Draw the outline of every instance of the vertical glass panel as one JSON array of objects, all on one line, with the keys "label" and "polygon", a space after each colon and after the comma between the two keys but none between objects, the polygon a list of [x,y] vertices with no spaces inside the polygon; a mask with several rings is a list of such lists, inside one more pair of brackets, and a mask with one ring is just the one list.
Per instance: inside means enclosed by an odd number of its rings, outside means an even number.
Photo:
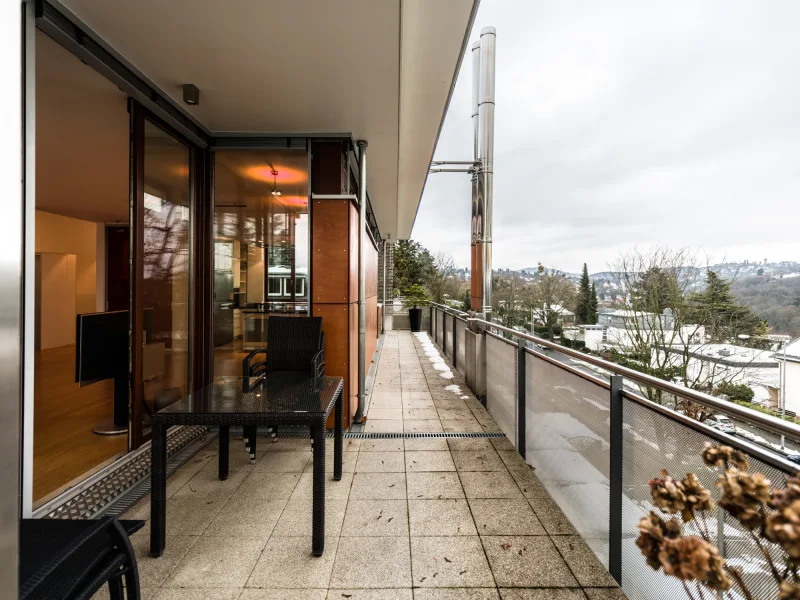
[{"label": "vertical glass panel", "polygon": [[517,424],[516,365],[517,349],[516,345],[498,336],[487,333],[485,337],[486,351],[486,374],[487,380],[486,407],[500,428],[516,446],[517,434]]},{"label": "vertical glass panel", "polygon": [[188,391],[189,371],[190,211],[189,149],[152,123],[145,121],[144,174],[143,322],[144,326],[142,361],[146,409],[143,416],[147,431],[151,413],[186,395]]},{"label": "vertical glass panel", "polygon": [[[218,250],[215,263],[214,319],[215,376],[241,374],[241,360],[249,350],[266,347],[269,316],[275,314],[306,315],[308,311],[309,281],[308,155],[305,150],[234,150],[215,153],[215,246]],[[226,261],[229,246],[231,260]]]}]

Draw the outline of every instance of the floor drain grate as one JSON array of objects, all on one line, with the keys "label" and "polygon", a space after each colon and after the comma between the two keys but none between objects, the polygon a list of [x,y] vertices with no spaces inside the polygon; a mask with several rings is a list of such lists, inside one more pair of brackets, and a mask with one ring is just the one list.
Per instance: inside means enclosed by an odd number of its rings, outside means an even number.
[{"label": "floor drain grate", "polygon": [[[457,432],[415,433],[399,433],[385,432],[387,433],[373,432],[366,433],[360,432],[345,432],[342,438],[349,439],[409,439],[432,438],[501,438],[505,435],[501,432]],[[309,439],[309,434],[302,432],[282,432],[277,435],[278,439]],[[263,439],[271,438],[271,434],[267,433],[259,433],[257,437]],[[326,437],[331,439],[334,435],[329,432]]]}]

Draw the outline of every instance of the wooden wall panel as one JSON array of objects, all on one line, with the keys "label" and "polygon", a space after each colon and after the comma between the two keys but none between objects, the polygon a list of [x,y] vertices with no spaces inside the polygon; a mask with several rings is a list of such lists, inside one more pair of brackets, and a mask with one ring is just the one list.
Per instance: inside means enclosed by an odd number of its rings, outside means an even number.
[{"label": "wooden wall panel", "polygon": [[311,177],[312,193],[335,195],[344,193],[345,183],[343,176],[343,144],[341,140],[323,142],[313,142],[311,148],[312,156]]},{"label": "wooden wall panel", "polygon": [[364,254],[365,260],[365,297],[378,296],[378,252],[369,235],[365,235],[366,245]]},{"label": "wooden wall panel", "polygon": [[314,200],[312,204],[312,291],[313,304],[324,303],[346,303],[350,302],[349,291],[351,286],[350,277],[349,202],[345,200]]},{"label": "wooden wall panel", "polygon": [[349,203],[349,236],[350,234],[349,244],[349,302],[358,302],[358,282],[359,264],[358,241],[358,228],[359,220],[357,208],[351,203]]},{"label": "wooden wall panel", "polygon": [[[322,317],[322,328],[325,334],[325,345],[326,375],[333,376],[340,376],[344,378],[344,398],[348,398],[351,379],[349,360],[350,353],[349,342],[349,304],[315,304],[313,308],[313,316]],[[344,421],[347,426],[352,418],[348,413],[348,403],[345,401],[345,417]],[[330,419],[329,425],[334,422]]]}]

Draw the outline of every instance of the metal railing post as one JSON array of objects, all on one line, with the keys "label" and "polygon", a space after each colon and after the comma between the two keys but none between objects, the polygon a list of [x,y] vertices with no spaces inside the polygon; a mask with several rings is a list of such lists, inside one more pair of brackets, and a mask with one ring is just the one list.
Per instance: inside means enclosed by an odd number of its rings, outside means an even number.
[{"label": "metal railing post", "polygon": [[431,337],[434,337],[434,307],[429,305],[429,326],[428,328],[430,335],[431,333]]},{"label": "metal railing post", "polygon": [[623,489],[623,376],[613,375],[610,379],[610,454],[609,477],[610,481],[609,492],[609,572],[618,584],[622,585],[621,577],[622,573],[622,511]]},{"label": "metal railing post", "polygon": [[454,315],[452,318],[453,327],[452,328],[452,345],[451,343],[452,351],[452,360],[454,369],[457,369],[457,331],[456,318]]},{"label": "metal railing post", "polygon": [[517,408],[517,450],[524,460],[526,457],[526,350],[526,341],[522,338],[518,338],[517,359],[517,397],[518,401]]},{"label": "metal railing post", "polygon": [[442,310],[442,352],[444,356],[447,356],[446,349],[446,341],[447,329],[446,318],[447,314]]}]

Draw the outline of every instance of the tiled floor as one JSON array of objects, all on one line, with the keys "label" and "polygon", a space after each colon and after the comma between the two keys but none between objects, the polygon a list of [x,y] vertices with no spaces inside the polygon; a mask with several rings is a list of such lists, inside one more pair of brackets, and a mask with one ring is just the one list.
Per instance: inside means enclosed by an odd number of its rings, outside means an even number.
[{"label": "tiled floor", "polygon": [[[315,599],[495,600],[614,600],[625,597],[544,491],[531,469],[524,464],[507,439],[416,439],[345,440],[344,478],[339,482],[328,480],[326,494],[326,548],[323,558],[311,557],[311,455],[308,441],[285,439],[262,445],[255,465],[249,464],[241,440],[232,440],[230,477],[225,483],[217,480],[214,443],[184,466],[169,481],[167,550],[159,560],[148,557],[149,527],[133,536],[145,598],[226,600]],[[429,344],[403,331],[386,334],[368,417],[369,431],[497,431],[493,420],[459,380],[440,377],[442,360],[429,361]],[[146,497],[125,516],[148,519],[150,503]]]}]

